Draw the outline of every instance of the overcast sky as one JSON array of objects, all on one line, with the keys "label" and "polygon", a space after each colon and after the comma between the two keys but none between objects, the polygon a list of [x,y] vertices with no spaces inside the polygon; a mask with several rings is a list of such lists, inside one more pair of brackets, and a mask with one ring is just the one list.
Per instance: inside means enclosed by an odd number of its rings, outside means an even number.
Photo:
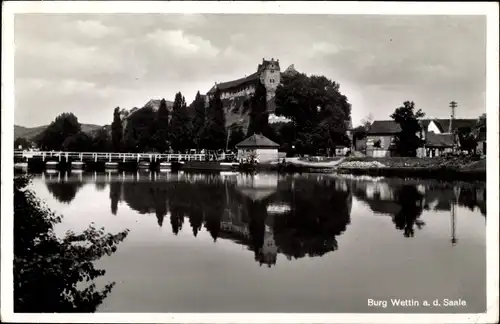
[{"label": "overcast sky", "polygon": [[371,113],[375,119],[386,119],[404,100],[412,100],[430,117],[449,117],[448,103],[452,100],[458,101],[457,117],[476,117],[485,112],[486,66],[486,18],[477,16],[379,16],[343,15],[200,15],[145,14],[16,14],[15,22],[15,124],[29,127],[47,124],[62,112],[73,112],[82,123],[111,124],[113,109],[117,106],[128,109],[142,106],[152,98],[173,100],[176,91],[181,91],[189,104],[198,90],[205,94],[214,83],[232,80],[253,73],[263,58],[279,58],[282,71],[292,63],[298,71],[310,74],[322,74],[339,83],[341,92],[347,96],[351,105],[354,125]]}]

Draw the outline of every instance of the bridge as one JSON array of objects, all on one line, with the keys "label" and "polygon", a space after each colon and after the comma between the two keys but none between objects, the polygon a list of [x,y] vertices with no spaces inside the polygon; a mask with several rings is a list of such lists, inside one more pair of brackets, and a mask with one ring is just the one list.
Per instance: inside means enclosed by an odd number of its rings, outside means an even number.
[{"label": "bridge", "polygon": [[217,154],[201,153],[194,154],[170,153],[166,154],[154,153],[125,153],[103,152],[76,152],[54,151],[14,151],[14,159],[26,161],[33,159],[38,159],[44,161],[60,161],[68,162],[72,161],[91,162],[91,161],[96,162],[100,161],[109,162],[139,162],[144,161],[155,162],[164,161],[168,162],[173,161],[216,161],[233,160],[236,156],[233,154],[227,154],[223,153],[218,155]]}]

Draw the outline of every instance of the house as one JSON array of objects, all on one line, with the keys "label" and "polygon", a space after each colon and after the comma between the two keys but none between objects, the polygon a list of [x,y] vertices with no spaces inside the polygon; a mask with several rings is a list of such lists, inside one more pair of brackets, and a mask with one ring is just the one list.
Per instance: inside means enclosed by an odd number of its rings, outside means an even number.
[{"label": "house", "polygon": [[375,120],[372,124],[367,134],[366,139],[366,155],[376,157],[384,157],[393,155],[393,145],[395,137],[401,130],[400,125],[393,120]]},{"label": "house", "polygon": [[252,158],[256,159],[258,163],[267,163],[275,161],[278,161],[278,152],[279,144],[274,142],[260,134],[254,134],[252,135],[236,145],[238,152],[238,160],[247,160]]},{"label": "house", "polygon": [[[438,156],[447,152],[452,152],[456,146],[460,144],[454,135],[458,129],[466,127],[473,129],[477,124],[477,119],[424,119],[420,120],[422,131],[416,135],[425,140],[424,147],[417,151],[417,156],[421,157],[432,156]],[[396,135],[401,131],[400,125],[393,120],[378,120],[373,122],[367,135],[366,140],[366,147],[367,155],[377,157],[394,156],[393,146]]]},{"label": "house", "polygon": [[433,132],[428,132],[426,135],[426,141],[424,147],[424,156],[431,157],[436,157],[448,153],[452,153],[455,146],[455,139],[453,134],[445,133],[447,134],[437,134]]}]

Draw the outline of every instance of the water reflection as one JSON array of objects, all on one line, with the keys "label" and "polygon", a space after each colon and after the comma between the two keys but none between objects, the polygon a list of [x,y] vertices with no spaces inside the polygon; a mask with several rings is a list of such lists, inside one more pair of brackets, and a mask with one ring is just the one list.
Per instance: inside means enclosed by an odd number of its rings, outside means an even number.
[{"label": "water reflection", "polygon": [[[296,311],[319,312],[374,312],[366,304],[366,298],[406,297],[409,290],[415,298],[467,298],[468,308],[453,311],[480,311],[484,305],[485,243],[484,236],[485,184],[446,183],[389,179],[350,179],[335,175],[290,175],[264,174],[248,175],[235,173],[203,174],[163,172],[115,173],[61,176],[56,182],[80,182],[86,188],[80,191],[71,206],[54,204],[63,214],[75,214],[64,226],[70,229],[89,219],[104,223],[108,228],[124,226],[132,228],[131,234],[122,251],[102,263],[109,279],[120,283],[117,291],[102,306],[101,311],[248,312],[285,312]],[[50,204],[53,200],[44,183],[37,182],[39,192]],[[98,192],[93,182],[106,182],[105,192]],[[88,209],[86,204],[91,198],[94,202]]]},{"label": "water reflection", "polygon": [[[216,242],[220,237],[245,246],[254,252],[256,262],[270,266],[276,264],[277,254],[282,254],[289,259],[322,256],[339,248],[337,239],[349,226],[353,196],[366,203],[374,213],[390,216],[396,229],[408,238],[415,237],[415,231],[424,228],[425,222],[419,218],[425,210],[454,212],[455,205],[463,206],[473,210],[477,207],[485,217],[485,185],[459,184],[455,185],[431,182],[385,181],[346,179],[325,175],[291,176],[279,176],[275,174],[260,174],[252,175],[233,173],[211,174],[175,173],[157,173],[142,171],[135,174],[112,172],[84,177],[80,174],[53,174],[44,176],[47,188],[59,201],[69,203],[86,181],[94,181],[101,191],[109,181],[109,196],[112,215],[117,213],[121,201],[140,214],[155,214],[160,228],[164,225],[165,217],[169,219],[171,230],[176,235],[188,226],[195,237],[203,227]],[[453,233],[452,243],[457,243]]]},{"label": "water reflection", "polygon": [[383,182],[361,181],[353,181],[352,184],[354,194],[357,198],[366,203],[375,214],[391,215],[397,229],[402,231],[405,237],[413,237],[415,234],[415,228],[422,229],[426,223],[419,219],[423,211],[448,211],[452,215],[455,211],[455,206],[466,207],[473,212],[477,207],[482,215],[486,217],[486,188],[484,183],[480,184],[463,183],[452,185],[448,183],[419,182],[415,181],[409,184],[404,182]]}]

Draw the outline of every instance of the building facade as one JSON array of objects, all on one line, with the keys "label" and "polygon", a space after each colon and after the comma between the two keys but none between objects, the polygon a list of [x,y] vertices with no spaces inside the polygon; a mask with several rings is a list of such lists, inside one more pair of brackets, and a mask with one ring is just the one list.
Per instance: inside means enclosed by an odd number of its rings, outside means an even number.
[{"label": "building facade", "polygon": [[279,145],[278,144],[259,134],[253,134],[253,135],[244,140],[236,145],[238,152],[238,160],[248,161],[255,160],[259,163],[267,163],[279,161],[278,160],[279,157],[278,152]]},{"label": "building facade", "polygon": [[[417,157],[436,157],[448,153],[453,152],[455,148],[459,148],[460,144],[455,134],[459,128],[466,127],[474,128],[477,121],[476,119],[421,119],[420,123],[422,130],[415,135],[424,140],[424,146],[417,150]],[[366,153],[368,156],[379,157],[394,156],[394,142],[396,137],[401,130],[400,125],[393,120],[378,120],[373,122],[367,135],[366,140]]]},{"label": "building facade", "polygon": [[280,66],[279,59],[266,60],[263,58],[262,63],[257,66],[256,72],[242,78],[232,81],[217,83],[208,91],[205,97],[205,104],[208,108],[209,103],[217,89],[220,91],[226,118],[226,127],[236,124],[242,125],[245,131],[249,123],[248,111],[244,106],[249,103],[249,100],[256,90],[256,85],[259,80],[266,89],[267,109],[269,113],[269,123],[277,123],[290,122],[287,118],[275,115],[275,102],[274,102],[276,90],[281,81],[281,76],[285,73],[297,73],[293,65],[289,67],[282,73]]}]

